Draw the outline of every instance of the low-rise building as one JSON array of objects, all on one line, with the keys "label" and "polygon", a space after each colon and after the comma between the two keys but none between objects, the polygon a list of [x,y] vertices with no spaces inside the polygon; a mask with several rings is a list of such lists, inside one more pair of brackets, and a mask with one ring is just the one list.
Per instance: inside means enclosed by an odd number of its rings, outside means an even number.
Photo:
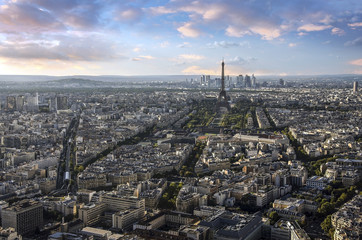
[{"label": "low-rise building", "polygon": [[308,179],[307,178],[306,185],[307,187],[314,188],[321,190],[323,190],[327,185],[330,181],[330,179],[323,177],[317,176],[313,176]]},{"label": "low-rise building", "polygon": [[336,213],[332,214],[331,219],[332,224],[335,229],[334,236],[334,240],[355,240],[360,239],[360,236],[362,236],[362,227],[361,229],[362,222],[362,218],[360,209],[362,205],[362,195],[357,195],[350,201],[344,204]]}]

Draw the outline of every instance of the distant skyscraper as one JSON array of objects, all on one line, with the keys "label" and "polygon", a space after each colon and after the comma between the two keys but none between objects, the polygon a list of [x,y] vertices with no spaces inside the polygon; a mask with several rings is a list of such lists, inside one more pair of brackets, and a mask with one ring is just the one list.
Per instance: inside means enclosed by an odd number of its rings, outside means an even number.
[{"label": "distant skyscraper", "polygon": [[357,93],[358,91],[358,82],[356,81],[354,82],[353,83],[353,93]]},{"label": "distant skyscraper", "polygon": [[245,75],[244,82],[245,80],[245,87],[251,87],[251,79],[249,75]]},{"label": "distant skyscraper", "polygon": [[67,96],[57,96],[56,99],[56,109],[59,110],[64,110],[68,109],[68,101]]},{"label": "distant skyscraper", "polygon": [[279,82],[280,85],[283,86],[285,85],[285,81],[282,79],[280,79]]},{"label": "distant skyscraper", "polygon": [[16,101],[16,109],[19,111],[23,111],[24,109],[24,96],[17,96]]},{"label": "distant skyscraper", "polygon": [[38,93],[34,94],[36,95],[28,95],[26,98],[26,107],[27,111],[38,111],[39,109],[38,97]]},{"label": "distant skyscraper", "polygon": [[211,83],[210,79],[210,75],[206,75],[206,84],[209,88]]},{"label": "distant skyscraper", "polygon": [[242,87],[243,83],[244,80],[243,75],[239,75],[238,77],[237,75],[236,84],[237,87]]},{"label": "distant skyscraper", "polygon": [[7,109],[8,111],[12,111],[16,109],[16,97],[14,96],[7,96]]},{"label": "distant skyscraper", "polygon": [[253,73],[252,75],[252,79],[251,77],[252,82],[251,83],[252,87],[256,87],[256,79]]}]

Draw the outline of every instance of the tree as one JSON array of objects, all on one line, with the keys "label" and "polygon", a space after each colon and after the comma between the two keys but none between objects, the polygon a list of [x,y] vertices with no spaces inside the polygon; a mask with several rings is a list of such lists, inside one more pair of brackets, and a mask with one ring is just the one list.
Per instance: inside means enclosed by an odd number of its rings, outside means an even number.
[{"label": "tree", "polygon": [[323,216],[327,216],[327,215],[332,213],[333,211],[334,213],[335,205],[334,203],[326,202],[325,203],[324,202],[318,210],[319,211],[317,212]]},{"label": "tree", "polygon": [[193,175],[193,173],[189,171],[186,171],[185,176],[186,177],[192,177]]},{"label": "tree", "polygon": [[320,225],[322,229],[323,229],[326,234],[327,234],[331,237],[332,237],[334,233],[334,229],[331,221],[331,215],[328,215],[321,224],[322,225]]},{"label": "tree", "polygon": [[269,213],[270,224],[272,225],[276,223],[279,219],[280,218],[277,212],[275,211],[273,211]]}]

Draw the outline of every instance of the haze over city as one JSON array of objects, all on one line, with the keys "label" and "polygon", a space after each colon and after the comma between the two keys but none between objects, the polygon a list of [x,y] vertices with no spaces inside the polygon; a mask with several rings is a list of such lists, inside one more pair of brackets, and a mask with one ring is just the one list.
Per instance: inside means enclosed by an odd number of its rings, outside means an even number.
[{"label": "haze over city", "polygon": [[278,1],[195,1],[181,0],[165,1],[63,0],[0,0],[0,74],[13,75],[148,75],[219,74],[219,63],[223,57],[227,65],[227,74],[288,75],[340,74],[362,74],[362,68],[362,5],[359,0],[341,1],[308,0]]}]

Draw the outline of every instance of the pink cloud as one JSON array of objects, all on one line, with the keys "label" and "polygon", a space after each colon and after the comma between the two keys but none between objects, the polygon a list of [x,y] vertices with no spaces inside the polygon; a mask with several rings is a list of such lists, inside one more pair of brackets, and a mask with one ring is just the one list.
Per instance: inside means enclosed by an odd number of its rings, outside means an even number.
[{"label": "pink cloud", "polygon": [[182,54],[178,56],[181,58],[187,60],[199,60],[204,59],[204,56],[193,54]]},{"label": "pink cloud", "polygon": [[331,30],[331,32],[334,36],[335,35],[341,36],[345,34],[345,31],[342,29],[335,27]]},{"label": "pink cloud", "polygon": [[349,23],[348,26],[353,28],[356,27],[362,27],[362,22],[357,22],[355,23]]},{"label": "pink cloud", "polygon": [[150,10],[152,14],[156,15],[169,14],[174,13],[177,11],[170,8],[166,8],[165,6],[159,6],[157,7],[151,7]]},{"label": "pink cloud", "polygon": [[358,59],[350,61],[349,64],[358,66],[362,66],[362,58],[360,59]]},{"label": "pink cloud", "polygon": [[192,23],[188,22],[190,23],[185,23],[185,24],[178,28],[177,29],[182,35],[182,36],[194,38],[199,37],[201,35],[201,31],[193,27]]},{"label": "pink cloud", "polygon": [[298,28],[298,31],[304,31],[308,32],[317,31],[322,31],[333,27],[330,25],[322,25],[310,24],[306,24]]},{"label": "pink cloud", "polygon": [[248,30],[237,28],[239,27],[233,26],[228,26],[226,30],[226,35],[233,37],[241,37],[245,35],[249,35],[251,34]]},{"label": "pink cloud", "polygon": [[213,69],[204,69],[199,66],[193,65],[195,66],[192,66],[188,67],[182,71],[183,73],[188,74],[202,74],[215,75],[220,73],[217,70]]}]

